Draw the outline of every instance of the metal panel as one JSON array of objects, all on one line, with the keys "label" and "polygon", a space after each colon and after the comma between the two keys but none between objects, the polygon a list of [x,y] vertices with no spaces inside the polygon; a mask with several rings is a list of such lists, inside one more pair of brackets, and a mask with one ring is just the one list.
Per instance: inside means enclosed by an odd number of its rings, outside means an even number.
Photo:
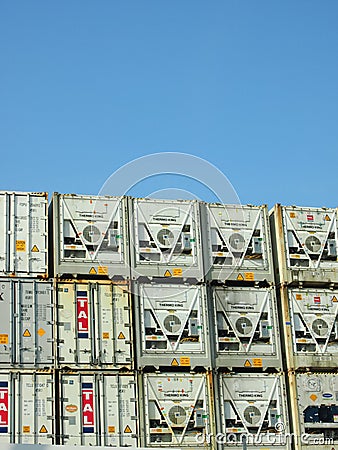
[{"label": "metal panel", "polygon": [[133,232],[131,246],[132,275],[135,280],[144,277],[152,278],[157,277],[165,277],[190,278],[202,280],[204,274],[203,267],[200,228],[199,206],[197,201],[138,199],[131,199],[129,211],[130,227]]},{"label": "metal panel", "polygon": [[61,420],[61,443],[69,445],[97,445],[118,447],[119,446],[138,446],[137,437],[136,380],[133,374],[102,373],[96,374],[85,372],[79,373],[60,374]]},{"label": "metal panel", "polygon": [[73,282],[57,283],[57,311],[58,347],[57,354],[59,366],[75,366],[82,368],[108,367],[112,368],[131,367],[132,360],[131,313],[130,293],[128,284],[121,284],[117,285],[111,282]]},{"label": "metal panel", "polygon": [[243,435],[247,435],[247,444],[249,448],[291,448],[291,440],[287,438],[287,433],[290,433],[286,399],[285,380],[283,374],[269,374],[265,373],[255,374],[237,374],[219,374],[220,392],[220,429],[223,439],[223,445],[227,447],[242,446],[241,440]]},{"label": "metal panel", "polygon": [[163,373],[159,374],[146,374],[140,375],[140,384],[143,389],[143,393],[140,397],[140,409],[143,413],[142,417],[143,423],[141,429],[144,433],[141,437],[141,444],[147,447],[165,447],[171,444],[180,447],[186,447],[195,448],[204,447],[203,435],[213,434],[213,413],[211,409],[213,404],[212,380],[210,374],[170,373]]},{"label": "metal panel", "polygon": [[203,229],[205,234],[203,240],[205,246],[204,250],[205,268],[208,273],[208,279],[222,282],[229,281],[254,282],[264,282],[272,284],[274,280],[272,257],[272,250],[267,207],[265,206],[205,204],[201,205]]},{"label": "metal panel", "polygon": [[206,286],[199,285],[175,284],[143,284],[139,283],[136,285],[138,296],[136,303],[136,319],[135,324],[137,328],[138,336],[136,343],[138,355],[138,367],[151,366],[157,367],[162,366],[211,367],[211,362],[209,342],[208,312],[206,298]]},{"label": "metal panel", "polygon": [[10,372],[0,371],[0,443],[50,444],[54,444],[54,382],[52,373],[28,372]]},{"label": "metal panel", "polygon": [[48,204],[47,193],[32,193],[10,192],[0,191],[0,275],[5,275],[25,277],[47,277],[47,263],[48,259],[47,250],[47,210]]},{"label": "metal panel", "polygon": [[338,291],[319,289],[290,289],[282,288],[281,293],[283,308],[284,320],[283,318],[286,352],[288,368],[294,370],[294,369],[315,367],[320,368],[336,368],[338,365]]},{"label": "metal panel", "polygon": [[299,283],[323,285],[338,282],[338,260],[337,248],[338,244],[337,209],[318,208],[288,207],[276,205],[272,213],[272,222],[275,228],[275,244],[278,257],[279,269],[277,274],[279,283],[299,284]]},{"label": "metal panel", "polygon": [[216,367],[231,367],[281,368],[282,366],[279,336],[279,329],[277,317],[276,297],[274,288],[225,287],[211,287],[210,291],[213,302],[215,329],[215,341]]},{"label": "metal panel", "polygon": [[296,450],[313,450],[318,449],[318,444],[322,450],[330,450],[338,446],[338,375],[333,373],[324,373],[309,372],[305,373],[289,373],[289,383],[291,388],[290,399],[292,411],[294,432],[298,439],[296,439]]},{"label": "metal panel", "polygon": [[53,214],[54,264],[54,276],[69,274],[73,275],[80,274],[84,276],[108,276],[112,278],[129,278],[130,274],[129,263],[127,207],[126,198],[122,197],[71,195],[66,195],[54,193],[51,206]]},{"label": "metal panel", "polygon": [[0,302],[1,306],[0,327],[0,364],[2,368],[20,366],[24,368],[31,367],[41,367],[52,366],[54,363],[54,347],[53,290],[52,283],[45,281],[32,281],[28,279],[6,279],[4,278],[0,280]]}]

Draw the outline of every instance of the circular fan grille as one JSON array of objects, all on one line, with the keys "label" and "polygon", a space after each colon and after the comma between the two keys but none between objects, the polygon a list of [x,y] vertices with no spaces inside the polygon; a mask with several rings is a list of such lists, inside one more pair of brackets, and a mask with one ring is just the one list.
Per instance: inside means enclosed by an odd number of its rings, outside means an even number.
[{"label": "circular fan grille", "polygon": [[230,236],[229,241],[230,245],[234,250],[241,251],[243,250],[245,245],[245,241],[244,237],[240,234],[239,233],[235,233]]},{"label": "circular fan grille", "polygon": [[174,240],[174,235],[170,230],[166,229],[162,229],[157,233],[157,237],[158,241],[162,246],[167,247],[172,247]]},{"label": "circular fan grille", "polygon": [[184,408],[180,406],[176,405],[177,406],[173,406],[169,411],[168,415],[171,422],[176,425],[181,425],[185,423],[186,419],[186,413]]},{"label": "circular fan grille", "polygon": [[312,330],[319,336],[326,336],[328,333],[328,324],[322,319],[315,319],[313,323],[312,324]]},{"label": "circular fan grille", "polygon": [[260,410],[257,407],[253,406],[248,406],[244,411],[244,417],[247,423],[249,423],[253,425],[257,424],[260,420],[261,416]]},{"label": "circular fan grille", "polygon": [[164,320],[164,325],[165,329],[171,333],[176,333],[180,330],[181,326],[181,321],[177,316],[173,315],[168,315]]},{"label": "circular fan grille", "polygon": [[100,231],[97,227],[92,225],[89,225],[85,227],[83,231],[83,236],[86,241],[92,243],[94,243],[98,241],[100,237]]},{"label": "circular fan grille", "polygon": [[315,236],[308,236],[305,241],[305,245],[308,250],[313,253],[317,253],[320,251],[321,247],[321,241]]},{"label": "circular fan grille", "polygon": [[236,322],[236,328],[239,333],[245,335],[250,334],[252,331],[252,323],[248,318],[244,317],[240,317]]}]

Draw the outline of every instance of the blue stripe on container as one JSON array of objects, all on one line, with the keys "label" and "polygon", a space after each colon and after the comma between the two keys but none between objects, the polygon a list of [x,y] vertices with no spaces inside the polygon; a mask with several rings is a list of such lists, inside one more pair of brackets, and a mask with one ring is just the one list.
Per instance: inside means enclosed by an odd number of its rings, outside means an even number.
[{"label": "blue stripe on container", "polygon": [[89,389],[93,388],[93,383],[82,383],[82,389]]},{"label": "blue stripe on container", "polygon": [[87,297],[88,294],[87,291],[77,291],[77,297]]},{"label": "blue stripe on container", "polygon": [[3,387],[8,387],[8,382],[4,381],[0,381],[0,388]]},{"label": "blue stripe on container", "polygon": [[83,427],[83,433],[94,433],[94,427]]},{"label": "blue stripe on container", "polygon": [[0,433],[8,433],[8,427],[0,427]]},{"label": "blue stripe on container", "polygon": [[88,338],[88,336],[89,338],[88,333],[78,333],[78,338]]}]

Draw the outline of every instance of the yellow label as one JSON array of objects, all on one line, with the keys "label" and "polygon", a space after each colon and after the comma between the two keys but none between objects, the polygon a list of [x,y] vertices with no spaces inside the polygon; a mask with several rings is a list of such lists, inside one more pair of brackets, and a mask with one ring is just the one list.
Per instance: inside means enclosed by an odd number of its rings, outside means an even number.
[{"label": "yellow label", "polygon": [[179,364],[176,358],[174,358],[171,363],[171,366],[179,366]]},{"label": "yellow label", "polygon": [[98,266],[98,274],[104,275],[108,275],[108,267],[106,266]]},{"label": "yellow label", "polygon": [[176,277],[182,277],[182,272],[183,274],[182,268],[174,268],[173,271],[173,276]]},{"label": "yellow label", "polygon": [[39,431],[41,433],[47,433],[48,432],[46,427],[44,426],[46,425],[42,425],[42,426]]},{"label": "yellow label", "polygon": [[102,334],[102,338],[105,339],[109,339],[109,332],[103,332]]},{"label": "yellow label", "polygon": [[262,358],[253,358],[252,363],[253,361],[253,366],[256,367],[263,367],[263,365]]},{"label": "yellow label", "polygon": [[47,332],[43,329],[41,327],[37,332],[37,334],[41,337]]},{"label": "yellow label", "polygon": [[164,277],[171,277],[172,275],[170,271],[168,270],[166,270],[164,274]]},{"label": "yellow label", "polygon": [[132,433],[132,431],[130,427],[128,426],[130,425],[127,425],[124,430],[124,433]]},{"label": "yellow label", "polygon": [[96,269],[93,267],[91,267],[90,271],[89,269],[89,274],[91,274],[96,275],[97,273]]},{"label": "yellow label", "polygon": [[16,251],[21,252],[25,252],[26,250],[26,241],[24,240],[17,240],[16,243]]},{"label": "yellow label", "polygon": [[254,273],[252,272],[245,272],[244,274],[246,282],[247,281],[254,281]]},{"label": "yellow label", "polygon": [[326,221],[331,221],[331,219],[328,214],[324,217],[325,222]]},{"label": "yellow label", "polygon": [[23,433],[30,433],[30,426],[23,426]]},{"label": "yellow label", "polygon": [[311,400],[314,401],[318,399],[316,398],[318,398],[316,394],[311,394],[310,397]]},{"label": "yellow label", "polygon": [[122,331],[121,331],[118,336],[118,339],[125,339],[125,336]]},{"label": "yellow label", "polygon": [[239,281],[243,281],[244,279],[243,275],[241,274],[240,273],[237,277],[238,282]]},{"label": "yellow label", "polygon": [[0,344],[8,344],[8,334],[0,334]]},{"label": "yellow label", "polygon": [[296,218],[296,213],[292,212],[290,212],[290,218]]},{"label": "yellow label", "polygon": [[185,357],[180,357],[180,365],[183,366],[190,366],[190,357],[187,357],[183,356]]},{"label": "yellow label", "polygon": [[296,294],[296,300],[302,300],[302,294]]},{"label": "yellow label", "polygon": [[32,248],[31,252],[39,252],[39,249],[35,244]]},{"label": "yellow label", "polygon": [[31,337],[31,334],[29,330],[27,329],[26,329],[23,334],[23,337]]},{"label": "yellow label", "polygon": [[108,433],[115,433],[115,426],[108,426]]},{"label": "yellow label", "polygon": [[338,302],[338,300],[336,296],[333,296],[332,301],[333,302]]},{"label": "yellow label", "polygon": [[244,367],[251,367],[251,364],[249,360],[246,360],[244,364]]}]

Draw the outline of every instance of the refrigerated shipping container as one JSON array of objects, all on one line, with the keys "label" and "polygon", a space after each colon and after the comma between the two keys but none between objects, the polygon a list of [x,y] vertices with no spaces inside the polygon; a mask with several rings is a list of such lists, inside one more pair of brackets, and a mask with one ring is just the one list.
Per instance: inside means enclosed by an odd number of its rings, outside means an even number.
[{"label": "refrigerated shipping container", "polygon": [[18,192],[0,191],[0,276],[36,277],[47,278],[48,274],[48,256],[47,251],[48,229],[48,198],[47,193],[36,193]]},{"label": "refrigerated shipping container", "polygon": [[187,369],[199,367],[210,368],[211,364],[208,309],[205,285],[141,283],[135,283],[135,325],[137,332],[137,337],[135,341],[137,352],[137,364],[139,369],[147,366],[160,367],[170,366],[175,368],[180,366]]},{"label": "refrigerated shipping container", "polygon": [[201,203],[201,210],[204,250],[204,265],[208,280],[222,282],[258,283],[266,285],[273,285],[274,279],[272,248],[267,206],[235,205],[229,205]]},{"label": "refrigerated shipping container", "polygon": [[54,193],[50,207],[50,224],[52,228],[51,234],[53,250],[53,257],[50,261],[55,276],[62,277],[75,277],[79,275],[83,277],[103,277],[121,279],[128,279],[130,275],[129,262],[129,241],[127,211],[127,201],[125,197],[94,196]]},{"label": "refrigerated shipping container", "polygon": [[60,373],[60,408],[61,414],[60,421],[61,443],[67,445],[81,445],[123,447],[138,447],[137,389],[137,382],[134,374],[121,374],[110,372],[92,373],[83,371],[75,373]]},{"label": "refrigerated shipping container", "polygon": [[131,235],[131,241],[130,246],[132,275],[133,279],[152,278],[166,278],[170,277],[187,279],[202,280],[204,276],[200,230],[200,218],[198,201],[142,199],[134,198],[129,201],[129,216]]},{"label": "refrigerated shipping container", "polygon": [[131,368],[133,359],[131,313],[131,297],[128,283],[118,285],[108,281],[97,282],[93,281],[69,281],[56,283],[57,327],[57,362],[59,367],[67,366],[81,368]]},{"label": "refrigerated shipping container", "polygon": [[311,288],[303,289],[282,287],[280,290],[280,299],[283,317],[282,321],[284,329],[284,337],[287,365],[289,370],[314,367],[319,368],[334,368],[338,367],[338,291],[329,289]]},{"label": "refrigerated shipping container", "polygon": [[10,278],[0,278],[0,303],[1,307],[0,324],[0,368],[20,367],[25,368],[52,367],[55,361],[54,354],[54,318],[53,287],[51,282],[38,280]]},{"label": "refrigerated shipping container", "polygon": [[274,368],[282,370],[282,362],[281,345],[278,320],[275,288],[235,287],[217,287],[213,286],[208,289],[211,298],[215,332],[211,332],[212,339],[211,341],[214,346],[215,366],[219,368],[241,368],[245,369],[256,368],[261,369]]},{"label": "refrigerated shipping container", "polygon": [[36,371],[32,372],[28,371],[21,372],[0,370],[0,443],[41,444],[51,444],[55,443],[55,416],[54,393],[54,380],[53,373]]},{"label": "refrigerated shipping container", "polygon": [[[141,445],[147,447],[167,447],[171,445],[181,448],[189,447],[193,449],[202,448],[212,445],[214,433],[213,398],[213,387],[211,373],[202,374],[192,373],[145,373],[139,375],[140,397],[139,395]],[[207,444],[203,440],[206,435],[211,436],[211,443]]]},{"label": "refrigerated shipping container", "polygon": [[276,281],[281,284],[287,284],[296,286],[309,285],[317,286],[334,285],[338,283],[338,252],[337,209],[288,206],[282,206],[278,204],[271,210],[270,215],[273,239],[274,253],[276,272]]}]

